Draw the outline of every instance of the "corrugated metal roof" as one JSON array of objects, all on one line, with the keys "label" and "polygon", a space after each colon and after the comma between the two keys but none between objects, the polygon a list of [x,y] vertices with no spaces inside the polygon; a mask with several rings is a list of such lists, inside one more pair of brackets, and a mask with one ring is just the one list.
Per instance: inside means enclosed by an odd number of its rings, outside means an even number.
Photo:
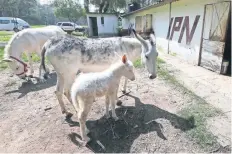
[{"label": "corrugated metal roof", "polygon": [[145,7],[142,8],[128,13],[121,16],[124,17],[134,14],[135,13],[136,13],[146,10],[153,8],[162,6],[170,3],[173,2],[180,1],[178,0],[164,0],[164,1],[157,4],[155,4]]}]

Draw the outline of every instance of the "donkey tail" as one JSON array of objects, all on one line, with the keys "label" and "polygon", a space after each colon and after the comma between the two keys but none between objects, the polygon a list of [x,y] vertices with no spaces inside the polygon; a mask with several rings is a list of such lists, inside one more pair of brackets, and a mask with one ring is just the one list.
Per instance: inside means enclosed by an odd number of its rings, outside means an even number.
[{"label": "donkey tail", "polygon": [[[39,75],[41,79],[47,79],[48,77],[48,73],[49,73],[46,68],[45,63],[45,58],[46,48],[46,44],[45,44],[42,49],[41,56],[41,60],[39,72]],[[42,71],[45,72],[42,76]]]}]

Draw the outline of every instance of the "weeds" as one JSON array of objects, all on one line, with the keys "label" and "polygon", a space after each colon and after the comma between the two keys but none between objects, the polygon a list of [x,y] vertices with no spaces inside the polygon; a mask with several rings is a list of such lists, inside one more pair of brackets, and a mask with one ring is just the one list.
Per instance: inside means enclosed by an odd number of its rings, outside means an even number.
[{"label": "weeds", "polygon": [[211,147],[215,147],[219,145],[218,144],[216,140],[216,138],[212,133],[207,130],[206,125],[206,120],[211,117],[213,117],[221,113],[220,111],[213,107],[209,104],[202,98],[198,96],[194,93],[182,85],[174,76],[170,75],[168,71],[165,67],[165,63],[161,58],[158,62],[159,67],[158,72],[158,76],[160,77],[179,89],[183,96],[186,95],[188,96],[186,101],[187,107],[185,107],[178,113],[185,118],[187,118],[193,116],[195,120],[195,126],[194,128],[187,131],[187,135],[192,138],[203,148],[207,149]]}]

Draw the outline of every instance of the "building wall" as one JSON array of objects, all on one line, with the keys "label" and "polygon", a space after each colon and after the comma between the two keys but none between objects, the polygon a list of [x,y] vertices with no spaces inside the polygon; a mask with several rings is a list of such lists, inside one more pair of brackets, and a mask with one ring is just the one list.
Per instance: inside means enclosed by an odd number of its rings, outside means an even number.
[{"label": "building wall", "polygon": [[[199,56],[200,47],[202,31],[204,12],[204,8],[205,4],[210,4],[218,2],[222,2],[222,0],[193,0],[195,1],[189,0],[180,0],[171,4],[171,18],[173,18],[172,24],[170,30],[170,34],[168,38],[169,26],[169,21],[170,5],[168,4],[163,6],[142,11],[131,15],[126,17],[128,21],[124,28],[128,28],[129,23],[135,24],[135,17],[141,15],[152,14],[152,27],[155,31],[157,43],[157,48],[165,52],[168,52],[168,41],[169,43],[169,49],[170,53],[176,53],[176,55],[190,63],[197,65]],[[195,24],[195,31],[194,29],[191,37],[190,33],[193,28]],[[189,33],[186,35],[186,29],[189,29]],[[173,30],[173,25],[176,21],[176,25]],[[182,19],[182,21],[180,25],[177,24],[179,24]],[[168,40],[169,37],[169,42]]]},{"label": "building wall", "polygon": [[[91,14],[87,15],[87,20],[89,28],[90,36],[92,36],[92,30],[91,26],[92,27],[89,17],[97,17],[98,34],[99,36],[110,35],[116,35],[118,32],[117,27],[118,29],[118,20],[117,16],[113,15],[105,14]],[[104,17],[104,25],[102,24],[101,23],[101,17]]]}]

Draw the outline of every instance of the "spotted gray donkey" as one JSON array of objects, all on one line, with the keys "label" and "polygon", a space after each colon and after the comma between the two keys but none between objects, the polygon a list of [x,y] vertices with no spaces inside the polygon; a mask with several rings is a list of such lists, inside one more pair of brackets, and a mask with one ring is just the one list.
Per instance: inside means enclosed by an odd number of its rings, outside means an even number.
[{"label": "spotted gray donkey", "polygon": [[[150,40],[145,40],[138,34],[133,29],[132,31],[135,38],[129,37],[122,37],[100,38],[95,39],[87,38],[79,38],[69,35],[60,36],[56,36],[47,41],[43,47],[41,55],[40,76],[43,80],[47,77],[48,73],[45,66],[45,55],[51,64],[54,68],[57,74],[57,80],[56,89],[55,93],[61,108],[62,113],[68,116],[73,115],[67,111],[64,105],[63,98],[63,92],[70,102],[71,102],[70,90],[75,78],[78,71],[85,72],[96,72],[105,70],[107,68],[119,58],[115,54],[121,55],[126,54],[128,58],[132,61],[136,60],[141,56],[142,61],[145,65],[149,74],[148,78],[152,79],[156,78],[157,69],[156,69],[158,53],[156,49],[155,38],[154,34],[150,34]],[[126,91],[127,78],[125,78],[124,86],[123,91]],[[116,98],[118,101],[117,93]]]}]

